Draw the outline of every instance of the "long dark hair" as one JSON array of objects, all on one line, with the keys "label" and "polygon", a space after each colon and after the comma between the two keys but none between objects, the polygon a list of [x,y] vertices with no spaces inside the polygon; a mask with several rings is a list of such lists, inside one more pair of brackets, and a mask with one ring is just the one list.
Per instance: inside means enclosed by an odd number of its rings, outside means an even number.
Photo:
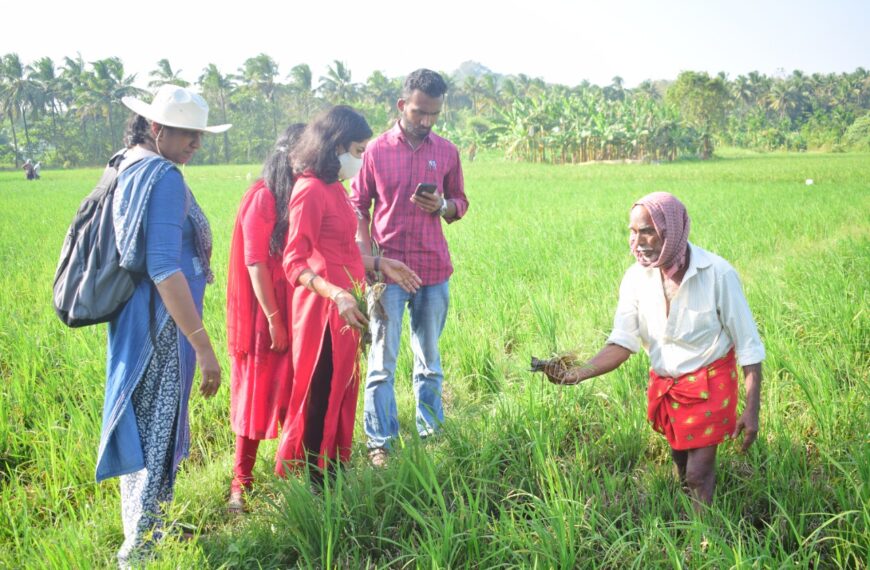
[{"label": "long dark hair", "polygon": [[305,123],[293,123],[285,130],[276,142],[273,152],[264,163],[261,176],[263,180],[275,199],[276,209],[276,222],[270,240],[270,254],[275,255],[283,251],[289,223],[287,215],[287,210],[295,178],[288,154],[295,148],[305,128]]},{"label": "long dark hair", "polygon": [[141,115],[133,114],[130,118],[126,126],[125,139],[126,147],[131,148],[134,146],[147,143],[154,140],[150,130],[150,121]]},{"label": "long dark hair", "polygon": [[337,147],[349,148],[351,143],[369,139],[374,134],[363,116],[352,108],[344,105],[337,105],[318,116],[305,130],[298,144],[291,152],[291,161],[296,173],[308,171],[326,183],[332,183],[338,180],[340,165],[336,152]]}]

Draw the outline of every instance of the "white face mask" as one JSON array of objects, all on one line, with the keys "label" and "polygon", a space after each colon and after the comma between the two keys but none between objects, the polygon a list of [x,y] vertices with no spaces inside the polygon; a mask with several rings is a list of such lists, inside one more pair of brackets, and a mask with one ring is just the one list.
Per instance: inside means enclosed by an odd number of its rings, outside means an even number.
[{"label": "white face mask", "polygon": [[350,152],[346,152],[338,156],[341,166],[338,175],[339,179],[347,180],[353,178],[358,173],[362,166],[363,160],[354,156]]}]

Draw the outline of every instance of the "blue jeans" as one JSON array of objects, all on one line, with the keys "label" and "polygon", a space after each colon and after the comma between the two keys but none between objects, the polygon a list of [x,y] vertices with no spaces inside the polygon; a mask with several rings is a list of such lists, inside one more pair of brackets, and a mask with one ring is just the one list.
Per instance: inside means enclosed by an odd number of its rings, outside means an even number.
[{"label": "blue jeans", "polygon": [[413,375],[413,386],[416,402],[416,429],[422,437],[436,433],[443,421],[441,394],[443,378],[438,343],[445,324],[449,301],[448,280],[440,283],[422,287],[412,294],[403,291],[398,285],[388,284],[381,298],[388,320],[372,319],[370,324],[373,340],[369,355],[364,404],[364,425],[369,449],[381,447],[389,448],[391,439],[398,437],[399,428],[394,388],[396,364],[400,342],[405,306],[410,313],[411,345],[414,356]]}]

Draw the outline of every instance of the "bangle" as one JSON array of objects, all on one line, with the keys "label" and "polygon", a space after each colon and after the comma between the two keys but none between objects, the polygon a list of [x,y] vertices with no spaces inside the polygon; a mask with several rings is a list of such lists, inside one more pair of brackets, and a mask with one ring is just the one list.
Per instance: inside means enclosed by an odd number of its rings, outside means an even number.
[{"label": "bangle", "polygon": [[337,299],[341,294],[345,292],[344,289],[338,288],[330,297],[333,302],[337,303]]},{"label": "bangle", "polygon": [[186,335],[189,338],[198,333],[205,331],[205,327],[203,326],[198,329]]},{"label": "bangle", "polygon": [[314,280],[318,277],[319,277],[315,272],[308,280],[305,285],[305,288],[311,290],[312,284]]},{"label": "bangle", "polygon": [[373,268],[374,272],[379,272],[380,268],[380,263],[381,259],[380,256],[375,256],[373,262]]},{"label": "bangle", "polygon": [[267,314],[266,316],[267,320],[271,320],[279,311],[281,309],[276,309],[275,311],[270,314]]}]

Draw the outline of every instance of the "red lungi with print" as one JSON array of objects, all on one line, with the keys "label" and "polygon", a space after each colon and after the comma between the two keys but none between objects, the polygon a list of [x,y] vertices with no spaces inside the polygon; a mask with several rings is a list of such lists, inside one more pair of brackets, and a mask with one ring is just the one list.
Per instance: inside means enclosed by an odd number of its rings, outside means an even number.
[{"label": "red lungi with print", "polygon": [[727,355],[695,371],[676,378],[658,376],[651,368],[648,390],[648,419],[655,430],[665,435],[671,447],[676,450],[696,449],[721,444],[733,431],[736,419],[737,389],[738,382],[735,356],[732,348]]}]

